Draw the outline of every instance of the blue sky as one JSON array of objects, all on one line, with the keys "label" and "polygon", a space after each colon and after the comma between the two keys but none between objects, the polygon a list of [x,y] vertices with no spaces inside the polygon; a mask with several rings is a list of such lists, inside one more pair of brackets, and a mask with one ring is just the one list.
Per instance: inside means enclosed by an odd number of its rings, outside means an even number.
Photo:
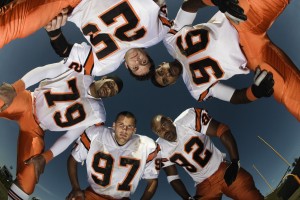
[{"label": "blue sky", "polygon": [[[128,110],[134,113],[138,119],[138,133],[146,135],[156,139],[150,128],[150,119],[156,114],[161,113],[174,118],[187,108],[192,107],[205,107],[214,118],[229,125],[236,138],[238,144],[242,166],[252,174],[257,187],[265,196],[271,191],[251,165],[254,164],[275,189],[288,166],[281,160],[264,144],[257,137],[258,135],[265,139],[291,163],[300,155],[300,124],[282,105],[275,101],[273,97],[257,101],[247,105],[234,105],[214,99],[203,103],[198,103],[190,96],[181,79],[175,85],[162,89],[156,88],[149,82],[139,82],[131,78],[123,64],[115,73],[124,79],[124,89],[118,96],[104,100],[107,113],[107,125],[110,126],[116,114],[123,110]],[[0,81],[12,83],[20,78],[32,68],[61,60],[51,49],[48,38],[43,29],[25,39],[20,39],[12,42],[0,51]],[[270,30],[269,35],[273,42],[285,51],[299,68],[300,64],[299,54],[300,50],[299,42],[300,29],[295,26],[300,20],[300,15],[299,11],[300,5],[299,1],[293,1],[273,25]],[[49,163],[33,195],[45,200],[56,199],[64,199],[71,190],[68,178],[66,165],[70,150],[69,149]],[[0,118],[0,165],[14,166],[12,172],[15,175],[16,155],[18,128],[16,123]],[[159,186],[154,199],[180,199],[168,184],[162,171],[159,180]],[[171,59],[161,43],[148,49],[156,64]],[[237,76],[226,82],[231,85],[240,88],[247,87],[252,81],[253,74]],[[70,22],[64,29],[66,37],[73,42],[80,42],[84,40],[79,31]],[[206,22],[216,10],[212,8],[206,8],[199,11],[195,23]],[[174,18],[180,5],[181,1],[172,2],[167,0],[169,11],[170,18]],[[180,169],[181,176],[190,192],[194,195],[194,184],[190,177]],[[62,133],[47,132],[45,138],[47,149]],[[80,170],[80,181],[83,188],[87,186],[85,171],[85,165]],[[143,190],[144,184],[141,184],[132,199],[139,199]],[[214,141],[218,148],[225,150],[216,138]]]}]

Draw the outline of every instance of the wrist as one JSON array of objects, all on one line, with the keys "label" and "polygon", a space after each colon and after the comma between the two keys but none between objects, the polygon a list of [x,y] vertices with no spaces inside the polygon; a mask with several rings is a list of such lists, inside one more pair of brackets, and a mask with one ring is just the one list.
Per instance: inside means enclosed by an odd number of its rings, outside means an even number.
[{"label": "wrist", "polygon": [[254,101],[258,98],[254,95],[253,91],[252,86],[253,88],[253,84],[251,87],[247,88],[246,92],[246,96],[248,100],[253,101]]},{"label": "wrist", "polygon": [[240,160],[238,159],[231,159],[231,163],[235,163],[236,164],[240,167]]},{"label": "wrist", "polygon": [[61,32],[61,28],[51,31],[48,32],[47,30],[47,33],[51,40],[55,40],[56,38],[60,36]]},{"label": "wrist", "polygon": [[25,90],[25,84],[21,78],[20,80],[19,80],[12,84],[12,85],[15,90],[16,94],[17,94]]}]

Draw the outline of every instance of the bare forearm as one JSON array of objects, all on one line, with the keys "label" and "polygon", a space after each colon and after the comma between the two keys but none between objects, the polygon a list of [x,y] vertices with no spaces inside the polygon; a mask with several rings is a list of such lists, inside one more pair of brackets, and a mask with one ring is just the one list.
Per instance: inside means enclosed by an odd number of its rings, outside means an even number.
[{"label": "bare forearm", "polygon": [[72,155],[70,155],[68,159],[68,173],[70,182],[73,190],[80,190],[80,186],[78,181],[77,170],[77,163],[75,159],[74,159]]},{"label": "bare forearm", "polygon": [[230,130],[228,130],[220,136],[221,141],[223,145],[224,145],[228,152],[231,160],[235,159],[238,160],[239,160],[239,156],[238,149],[236,142]]},{"label": "bare forearm", "polygon": [[182,197],[184,199],[188,200],[190,196],[190,195],[187,190],[185,186],[181,180],[182,179],[177,179],[170,182],[170,183],[172,187],[178,195]]},{"label": "bare forearm", "polygon": [[156,179],[151,179],[153,180],[148,180],[148,183],[143,194],[141,198],[141,200],[150,200],[153,196],[154,195],[157,188],[158,182],[158,180]]}]

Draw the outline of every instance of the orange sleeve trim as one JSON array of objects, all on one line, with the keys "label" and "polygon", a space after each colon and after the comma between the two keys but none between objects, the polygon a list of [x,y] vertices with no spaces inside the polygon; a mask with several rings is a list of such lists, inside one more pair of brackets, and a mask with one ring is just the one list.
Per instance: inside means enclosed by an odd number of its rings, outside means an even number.
[{"label": "orange sleeve trim", "polygon": [[21,80],[19,80],[12,84],[12,85],[14,88],[17,94],[25,90],[25,82],[24,84],[23,80],[19,79]]},{"label": "orange sleeve trim", "polygon": [[212,2],[211,0],[202,0],[203,3],[209,6],[215,6]]},{"label": "orange sleeve trim", "polygon": [[155,150],[151,153],[149,154],[147,159],[146,162],[147,163],[153,160],[157,155],[160,150],[161,150],[159,145],[157,143],[157,146]]},{"label": "orange sleeve trim", "polygon": [[86,132],[85,132],[80,136],[81,138],[80,139],[83,144],[88,151],[90,149],[90,145],[91,141],[90,140],[86,134]]},{"label": "orange sleeve trim", "polygon": [[104,122],[100,122],[94,125],[98,127],[104,125]]},{"label": "orange sleeve trim", "polygon": [[249,99],[247,100],[254,101],[257,99],[252,92],[251,87],[249,87],[246,91],[246,97]]},{"label": "orange sleeve trim", "polygon": [[43,153],[42,152],[42,157],[43,155],[46,161],[46,163],[50,162],[53,158],[53,154],[51,150],[49,150],[47,151]]},{"label": "orange sleeve trim", "polygon": [[168,19],[161,16],[159,16],[159,18],[163,24],[164,25],[170,27],[171,27],[172,24],[171,23]]},{"label": "orange sleeve trim", "polygon": [[195,123],[196,127],[195,126],[196,131],[200,132],[201,130],[201,112],[202,110],[198,108],[195,108],[196,116],[195,121],[196,119]]},{"label": "orange sleeve trim", "polygon": [[92,50],[92,48],[89,53],[88,57],[83,67],[84,67],[85,71],[84,72],[85,75],[91,75],[92,73],[92,71],[94,67],[94,60]]},{"label": "orange sleeve trim", "polygon": [[216,135],[219,137],[223,136],[221,135],[224,134],[228,129],[229,131],[229,127],[228,126],[224,124],[220,124],[217,129],[217,131]]}]

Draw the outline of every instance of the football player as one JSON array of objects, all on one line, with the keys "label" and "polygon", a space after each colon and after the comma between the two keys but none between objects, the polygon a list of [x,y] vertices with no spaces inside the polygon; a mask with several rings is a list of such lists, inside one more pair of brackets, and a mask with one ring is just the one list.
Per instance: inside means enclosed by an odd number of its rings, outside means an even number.
[{"label": "football player", "polygon": [[[136,0],[116,0],[105,2],[94,0],[87,0],[83,1],[75,0],[64,1],[60,0],[31,1],[27,0],[15,1],[7,5],[7,9],[1,14],[0,21],[0,47],[2,47],[10,41],[16,38],[25,37],[40,28],[44,26],[53,18],[65,7],[69,5],[75,7],[68,18],[68,20],[76,24],[91,45],[95,64],[92,73],[95,77],[105,75],[117,69],[123,61],[125,53],[132,49],[149,47],[160,42],[168,31],[171,25],[167,17],[167,10],[164,0],[159,0],[155,1],[151,0],[140,1]],[[127,65],[136,76],[145,76],[155,70],[150,71],[151,63],[146,55],[146,59],[138,60],[137,66],[132,66],[128,62]],[[230,5],[224,10],[238,17],[244,17],[242,10],[237,13],[235,8],[236,2],[230,3],[233,0],[224,0],[224,3]],[[130,57],[136,57],[140,53],[136,51],[132,51]]]},{"label": "football player", "polygon": [[[170,118],[160,114],[153,117],[151,125],[153,131],[159,138],[157,142],[161,149],[159,157],[162,157],[156,161],[158,168],[162,167],[166,173],[168,181],[176,192],[184,199],[194,199],[188,192],[179,177],[177,171],[175,164],[181,166],[192,178],[195,182],[196,186],[196,192],[195,199],[207,200],[210,199],[221,199],[223,194],[233,199],[254,200],[263,200],[264,198],[255,186],[252,176],[247,171],[240,167],[240,162],[238,150],[236,142],[228,126],[211,118],[205,110],[197,108],[190,108],[181,113],[173,122]],[[224,154],[216,148],[209,137],[218,137],[227,150],[230,156],[231,162],[224,161]]]},{"label": "football player", "polygon": [[[85,46],[75,44],[73,47],[68,59],[57,63],[35,68],[13,84],[3,84],[0,88],[0,100],[1,108],[0,117],[17,121],[20,128],[18,143],[17,176],[15,181],[8,193],[11,199],[28,199],[28,195],[32,193],[40,175],[43,171],[46,162],[48,162],[63,151],[88,127],[95,124],[100,124],[104,123],[106,119],[106,115],[103,103],[101,98],[112,97],[121,91],[123,85],[122,80],[115,76],[106,76],[95,82],[94,77],[85,74],[86,69],[90,68],[93,64],[93,60],[88,60],[88,56],[84,50]],[[67,131],[64,135],[60,137],[50,149],[44,153],[44,133],[46,130],[55,131]],[[33,93],[25,89],[40,81],[39,87],[37,87]],[[30,159],[26,165],[24,161],[28,159]]]},{"label": "football player", "polygon": [[[111,128],[103,126],[94,126],[87,129],[78,140],[68,160],[68,172],[70,180],[72,186],[72,190],[69,194],[66,199],[69,200],[85,197],[86,200],[92,200],[129,199],[130,195],[134,193],[141,178],[147,180],[147,185],[143,194],[140,199],[144,200],[151,199],[155,192],[157,187],[158,181],[157,182],[158,172],[155,166],[155,159],[159,148],[155,142],[149,137],[136,134],[136,118],[131,112],[123,111],[118,114]],[[85,160],[89,185],[83,192],[80,187],[77,176],[77,162],[83,162]]]},{"label": "football player", "polygon": [[[294,115],[300,121],[300,93],[294,92],[300,90],[300,71],[288,57],[285,53],[271,42],[266,32],[277,17],[285,8],[289,4],[289,0],[264,1],[242,1],[238,4],[245,9],[247,17],[247,21],[242,23],[236,23],[219,12],[207,23],[191,26],[196,14],[189,13],[189,17],[181,17],[187,15],[185,11],[180,10],[175,20],[174,26],[164,39],[164,43],[170,53],[175,59],[173,62],[163,63],[158,67],[152,81],[156,86],[163,87],[174,83],[181,74],[186,85],[189,91],[194,98],[199,101],[205,100],[209,97],[214,97],[237,104],[250,102],[258,98],[271,96],[273,92],[273,78],[274,80],[274,96],[276,100],[285,105],[289,112]],[[248,68],[255,71],[254,83],[251,87],[243,89],[235,89],[218,82],[220,80],[225,80],[237,74],[244,74],[249,72]]]}]

